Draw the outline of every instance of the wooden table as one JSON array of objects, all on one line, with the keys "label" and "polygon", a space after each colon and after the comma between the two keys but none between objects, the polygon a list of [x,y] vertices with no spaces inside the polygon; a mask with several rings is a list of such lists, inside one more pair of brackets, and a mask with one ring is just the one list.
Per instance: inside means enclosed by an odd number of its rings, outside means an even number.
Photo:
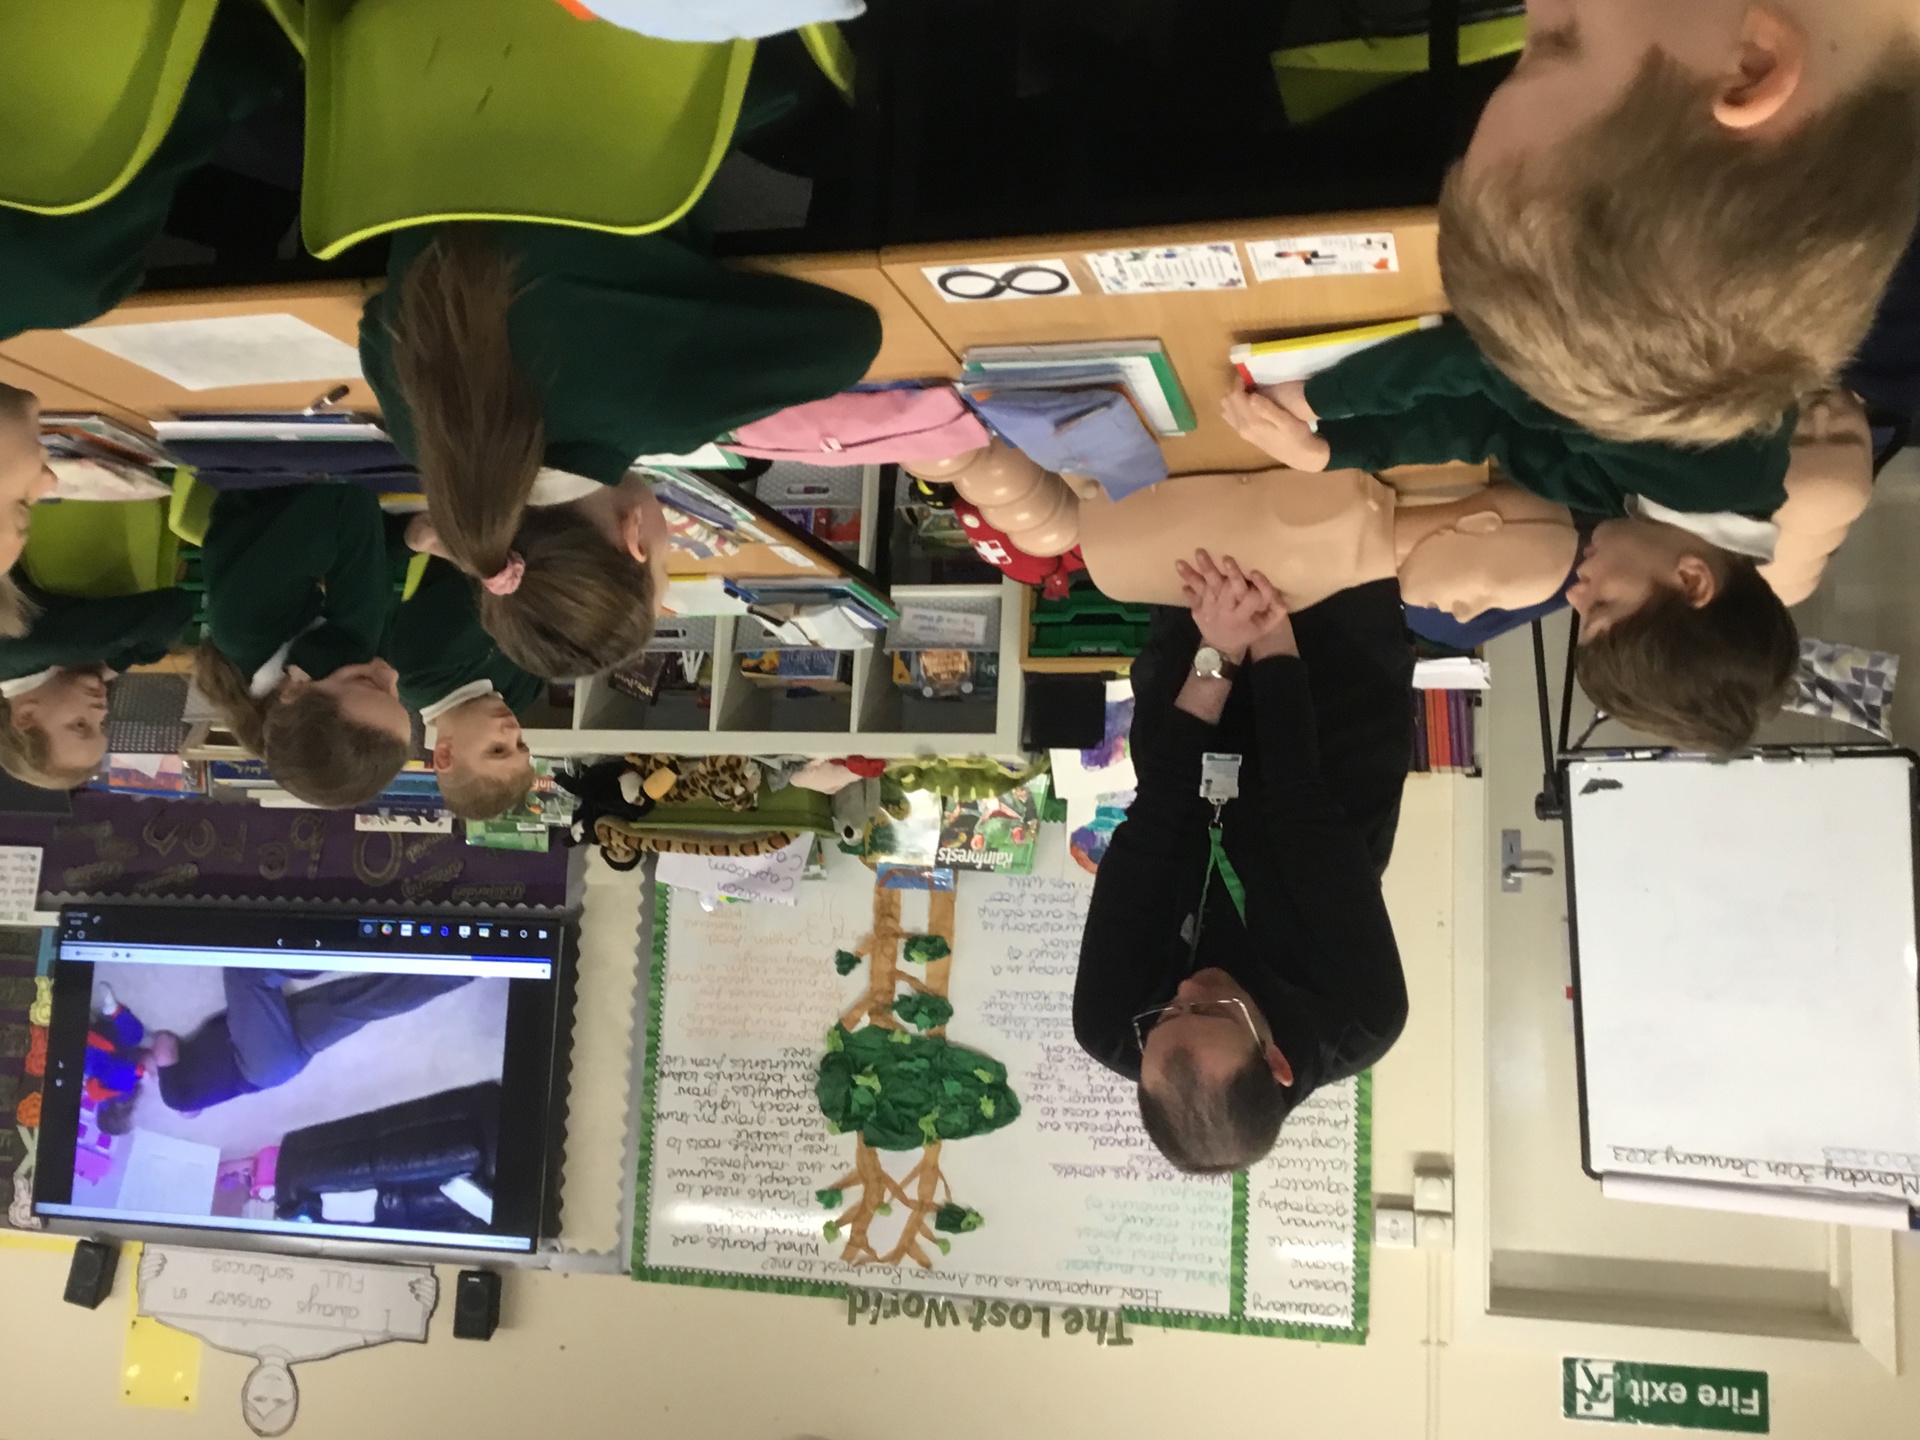
[{"label": "wooden table", "polygon": [[[1220,400],[1238,382],[1226,354],[1235,343],[1444,310],[1435,249],[1436,221],[1431,209],[1348,213],[758,259],[739,263],[806,279],[857,296],[880,311],[885,336],[869,380],[953,378],[967,349],[978,345],[1148,338],[1163,343],[1198,418],[1195,432],[1163,442],[1174,473],[1264,468],[1269,462],[1225,427],[1218,414]],[[321,380],[192,392],[63,332],[37,330],[0,343],[0,380],[41,391],[50,408],[84,407],[157,418],[177,410],[301,409],[329,386]],[[352,345],[365,298],[383,283],[377,279],[139,295],[87,327],[274,312],[291,314]],[[1083,257],[1090,251],[1201,242],[1233,241],[1249,282],[1245,289],[1114,296],[1104,294]],[[1400,268],[1396,273],[1256,282],[1244,243],[1283,236],[1385,230],[1395,236]],[[928,265],[1063,258],[1082,292],[1075,296],[980,302],[946,300],[922,271]],[[350,408],[378,409],[366,382],[351,379]]]}]

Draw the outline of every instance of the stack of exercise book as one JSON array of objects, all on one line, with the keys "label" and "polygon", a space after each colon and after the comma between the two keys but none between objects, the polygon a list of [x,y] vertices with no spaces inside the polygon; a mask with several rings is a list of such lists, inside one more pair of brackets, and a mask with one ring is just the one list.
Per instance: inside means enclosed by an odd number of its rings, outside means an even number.
[{"label": "stack of exercise book", "polygon": [[1069,390],[1098,387],[1123,389],[1150,428],[1163,437],[1189,433],[1197,427],[1194,413],[1161,342],[1154,340],[1120,340],[975,347],[965,353],[959,388],[970,395],[1013,390]]}]

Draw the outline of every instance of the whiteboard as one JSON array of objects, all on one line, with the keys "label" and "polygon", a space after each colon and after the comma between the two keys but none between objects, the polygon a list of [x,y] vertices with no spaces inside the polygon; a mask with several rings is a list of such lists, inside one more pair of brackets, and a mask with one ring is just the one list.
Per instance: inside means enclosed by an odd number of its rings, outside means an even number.
[{"label": "whiteboard", "polygon": [[[840,1285],[990,1304],[997,1301],[1124,1310],[1132,1320],[1357,1342],[1366,1336],[1367,1085],[1353,1078],[1321,1089],[1289,1117],[1274,1151],[1243,1179],[1182,1176],[1161,1159],[1140,1127],[1133,1085],[1092,1062],[1073,1039],[1070,1006],[1090,886],[1060,875],[1065,827],[1045,826],[1033,877],[961,872],[946,911],[952,917],[948,1036],[1005,1064],[1021,1115],[1005,1128],[938,1147],[941,1189],[986,1217],[981,1229],[952,1236],[946,1251],[919,1244],[921,1263],[852,1261],[845,1232],[823,1233],[854,1197],[817,1198],[857,1164],[855,1135],[830,1133],[813,1092],[827,1031],[869,992],[871,960],[841,977],[832,960],[873,934],[882,905],[871,871],[844,854],[827,855],[827,880],[800,885],[795,906],[727,905],[710,912],[662,886],[633,1262],[636,1278],[803,1292]],[[867,1231],[882,1254],[895,1251],[911,1210],[898,1202]],[[898,896],[903,932],[928,928],[935,902],[923,891]],[[891,1178],[910,1184],[924,1155],[915,1151],[880,1154]]]},{"label": "whiteboard", "polygon": [[1897,1196],[1920,1202],[1920,1045],[1910,755],[1893,753],[1731,762],[1611,759],[1570,762],[1570,865],[1587,1167],[1591,1173],[1639,1174],[1777,1188]]}]

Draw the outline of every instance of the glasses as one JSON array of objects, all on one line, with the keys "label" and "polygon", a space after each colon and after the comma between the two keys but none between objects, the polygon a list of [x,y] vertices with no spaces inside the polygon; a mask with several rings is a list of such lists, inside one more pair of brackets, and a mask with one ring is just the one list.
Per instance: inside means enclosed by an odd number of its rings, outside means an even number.
[{"label": "glasses", "polygon": [[1183,1002],[1178,1001],[1136,1015],[1132,1021],[1137,1044],[1143,1055],[1148,1033],[1167,1018],[1184,1015],[1231,1019],[1236,1016],[1245,1026],[1256,1047],[1261,1049],[1263,1042],[1246,1003],[1236,996],[1216,1000]]}]

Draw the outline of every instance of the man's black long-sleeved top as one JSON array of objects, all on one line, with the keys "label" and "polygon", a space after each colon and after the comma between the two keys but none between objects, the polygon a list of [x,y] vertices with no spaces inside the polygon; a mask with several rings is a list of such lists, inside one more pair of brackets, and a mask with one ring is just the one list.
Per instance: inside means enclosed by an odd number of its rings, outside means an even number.
[{"label": "man's black long-sleeved top", "polygon": [[[1245,668],[1216,726],[1174,708],[1199,641],[1190,617],[1179,611],[1159,611],[1147,653],[1136,663],[1133,753],[1138,795],[1102,859],[1083,939],[1073,1007],[1076,1037],[1106,1067],[1137,1080],[1140,1061],[1132,1017],[1169,1001],[1181,980],[1198,968],[1223,968],[1253,996],[1294,1072],[1289,1101],[1374,1064],[1398,1038],[1408,1012],[1404,979],[1379,880],[1389,857],[1412,746],[1411,659],[1396,583],[1390,579],[1343,592],[1293,617],[1301,657],[1273,657]],[[1207,906],[1198,954],[1190,960],[1188,938],[1206,868],[1212,806],[1199,797],[1202,755],[1209,751],[1243,754],[1239,796],[1223,810],[1223,845],[1246,890],[1244,926],[1218,880]]]}]

